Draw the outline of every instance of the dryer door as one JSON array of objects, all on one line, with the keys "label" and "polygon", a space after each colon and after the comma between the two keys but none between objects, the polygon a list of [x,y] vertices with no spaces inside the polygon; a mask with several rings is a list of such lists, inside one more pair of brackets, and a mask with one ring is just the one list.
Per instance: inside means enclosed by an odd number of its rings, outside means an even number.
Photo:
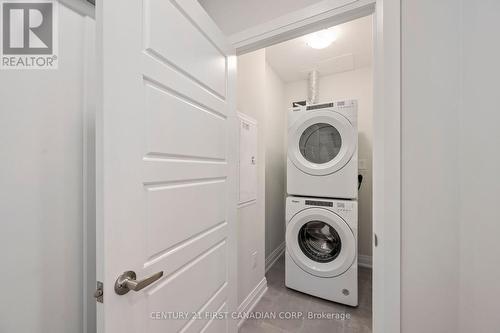
[{"label": "dryer door", "polygon": [[316,175],[325,175],[333,173],[344,167],[352,157],[356,149],[357,141],[357,134],[354,128],[347,118],[337,112],[331,111],[312,111],[305,113],[303,117],[299,118],[289,130],[288,156],[295,166],[307,174]]},{"label": "dryer door", "polygon": [[345,221],[338,215],[328,210],[321,208],[308,208],[296,214],[287,225],[286,236],[286,247],[289,254],[297,265],[310,274],[320,277],[334,277],[342,274],[350,268],[355,260],[357,245],[356,239],[351,229]]}]

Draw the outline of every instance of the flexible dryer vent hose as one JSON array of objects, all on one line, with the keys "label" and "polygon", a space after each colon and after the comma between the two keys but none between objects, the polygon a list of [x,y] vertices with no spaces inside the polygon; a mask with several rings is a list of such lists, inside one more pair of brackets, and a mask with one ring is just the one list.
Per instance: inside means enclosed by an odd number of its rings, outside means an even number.
[{"label": "flexible dryer vent hose", "polygon": [[319,89],[319,72],[316,70],[312,70],[308,75],[308,104],[314,104],[318,103]]}]

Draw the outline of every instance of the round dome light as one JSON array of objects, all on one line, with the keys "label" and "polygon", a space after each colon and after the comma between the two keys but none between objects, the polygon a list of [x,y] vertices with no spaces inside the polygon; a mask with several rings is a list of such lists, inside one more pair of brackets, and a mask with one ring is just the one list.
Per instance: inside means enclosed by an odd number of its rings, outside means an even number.
[{"label": "round dome light", "polygon": [[315,32],[305,36],[306,44],[312,48],[317,49],[323,49],[329,46],[336,40],[338,35],[336,30],[332,28],[327,29]]}]

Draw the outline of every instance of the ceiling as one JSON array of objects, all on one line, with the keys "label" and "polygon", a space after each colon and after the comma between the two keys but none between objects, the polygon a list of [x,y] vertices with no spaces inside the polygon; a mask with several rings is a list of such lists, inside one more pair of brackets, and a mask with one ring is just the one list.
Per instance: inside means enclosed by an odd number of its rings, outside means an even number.
[{"label": "ceiling", "polygon": [[311,48],[306,44],[305,37],[300,37],[266,48],[266,59],[267,61],[284,82],[289,82],[306,79],[309,71],[316,68],[322,76],[356,69],[372,65],[372,59],[373,48],[372,39],[372,15],[358,19],[336,26],[337,38],[329,47],[319,50]]},{"label": "ceiling", "polygon": [[228,36],[259,25],[277,18],[281,16],[317,3],[322,1],[320,0],[229,0],[197,0],[214,20],[222,31]]}]

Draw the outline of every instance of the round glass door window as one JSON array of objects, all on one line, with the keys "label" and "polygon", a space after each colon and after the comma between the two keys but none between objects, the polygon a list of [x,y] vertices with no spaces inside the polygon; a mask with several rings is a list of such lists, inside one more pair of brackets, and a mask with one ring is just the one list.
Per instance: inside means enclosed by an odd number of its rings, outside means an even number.
[{"label": "round glass door window", "polygon": [[301,250],[311,260],[321,263],[327,263],[333,261],[340,254],[342,245],[340,237],[336,230],[327,223],[320,221],[310,221],[302,226],[298,234],[298,242]]},{"label": "round glass door window", "polygon": [[339,153],[342,143],[342,139],[338,130],[330,124],[322,123],[317,123],[308,127],[302,134],[299,141],[299,148],[302,155],[308,161],[317,164],[324,164],[334,159]]}]

